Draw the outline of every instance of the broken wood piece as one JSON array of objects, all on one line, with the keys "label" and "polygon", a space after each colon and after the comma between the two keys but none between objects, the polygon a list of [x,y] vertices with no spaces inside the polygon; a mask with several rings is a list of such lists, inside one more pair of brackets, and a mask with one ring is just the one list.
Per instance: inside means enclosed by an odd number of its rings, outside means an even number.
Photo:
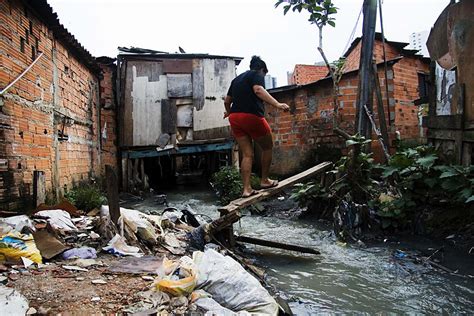
[{"label": "broken wood piece", "polygon": [[119,195],[118,181],[116,173],[110,165],[106,165],[106,173],[107,191],[107,195],[109,210],[110,217],[113,223],[116,225],[118,224],[118,220],[120,216]]},{"label": "broken wood piece", "polygon": [[242,236],[236,236],[236,241],[240,242],[247,243],[264,246],[273,248],[277,248],[305,253],[314,254],[319,254],[321,253],[317,250],[311,248],[294,245],[288,244],[272,241],[264,240],[252,237]]}]

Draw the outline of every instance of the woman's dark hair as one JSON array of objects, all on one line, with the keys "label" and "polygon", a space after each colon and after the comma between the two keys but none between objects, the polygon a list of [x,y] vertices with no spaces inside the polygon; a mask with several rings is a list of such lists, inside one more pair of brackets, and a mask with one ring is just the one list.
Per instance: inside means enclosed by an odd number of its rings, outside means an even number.
[{"label": "woman's dark hair", "polygon": [[268,73],[268,70],[265,62],[258,56],[252,56],[252,58],[250,62],[250,68],[251,70],[255,70],[257,71],[262,70],[266,73]]}]

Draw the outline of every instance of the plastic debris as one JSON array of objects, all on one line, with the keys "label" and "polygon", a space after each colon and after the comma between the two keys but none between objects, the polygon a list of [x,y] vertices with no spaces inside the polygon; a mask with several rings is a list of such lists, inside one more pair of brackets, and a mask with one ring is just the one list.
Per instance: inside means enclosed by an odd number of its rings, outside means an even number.
[{"label": "plastic debris", "polygon": [[194,252],[193,257],[198,272],[197,277],[197,288],[202,289],[211,294],[213,299],[225,308],[235,311],[246,311],[252,314],[278,315],[279,306],[275,300],[261,284],[258,280],[246,271],[240,264],[230,257],[224,256],[214,250],[210,249],[203,252]]},{"label": "plastic debris", "polygon": [[95,249],[90,247],[82,247],[80,248],[75,248],[68,250],[64,251],[62,255],[63,259],[67,260],[74,259],[93,259],[97,258],[97,254]]},{"label": "plastic debris", "polygon": [[0,237],[0,262],[7,260],[18,262],[20,262],[22,256],[29,259],[36,263],[42,263],[42,258],[40,253],[36,246],[35,242],[31,234],[22,234],[18,232],[12,232]]},{"label": "plastic debris", "polygon": [[94,279],[96,280],[92,280],[91,283],[94,284],[99,285],[103,284],[107,284],[107,281],[106,281],[102,279]]},{"label": "plastic debris", "polygon": [[35,262],[27,258],[23,257],[21,257],[21,259],[25,268],[27,269],[32,265],[35,263]]},{"label": "plastic debris", "polygon": [[47,210],[43,211],[39,211],[34,215],[42,217],[47,218],[48,223],[55,229],[65,231],[76,231],[77,229],[73,222],[72,223],[71,217],[69,213],[63,210]]},{"label": "plastic debris", "polygon": [[101,298],[99,297],[92,297],[91,300],[93,302],[97,302],[101,300]]},{"label": "plastic debris", "polygon": [[193,291],[196,285],[196,267],[193,261],[190,257],[184,256],[177,260],[169,260],[165,257],[163,260],[163,264],[158,274],[159,275],[155,285],[157,289],[174,296],[188,295]]},{"label": "plastic debris", "polygon": [[108,252],[109,253],[122,256],[130,256],[139,257],[143,256],[143,255],[138,247],[130,246],[126,244],[126,240],[121,236],[117,234],[109,241],[109,242],[107,246],[103,248],[103,250]]},{"label": "plastic debris", "polygon": [[25,297],[15,290],[4,286],[5,285],[0,285],[0,314],[5,315],[25,315],[29,307],[27,299]]},{"label": "plastic debris", "polygon": [[205,314],[214,315],[233,316],[237,315],[241,316],[246,315],[250,315],[250,313],[243,311],[236,313],[224,307],[214,300],[211,295],[203,290],[196,290],[191,295],[191,302],[195,304],[198,307],[202,309],[208,313]]},{"label": "plastic debris", "polygon": [[4,218],[0,218],[0,235],[5,234],[13,230],[14,231],[22,233],[25,228],[26,228],[31,232],[35,231],[35,227],[34,227],[33,223],[29,217],[25,215],[18,215],[20,216],[15,216]]},{"label": "plastic debris", "polygon": [[67,270],[77,271],[88,272],[88,270],[84,268],[82,268],[78,266],[63,265],[62,268],[66,269]]}]

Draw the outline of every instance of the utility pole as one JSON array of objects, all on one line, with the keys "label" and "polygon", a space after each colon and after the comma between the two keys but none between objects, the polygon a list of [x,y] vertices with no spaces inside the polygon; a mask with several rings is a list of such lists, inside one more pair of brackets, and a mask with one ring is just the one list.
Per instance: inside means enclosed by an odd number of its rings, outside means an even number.
[{"label": "utility pole", "polygon": [[[375,31],[377,11],[377,0],[364,0],[363,9],[363,23],[361,49],[359,68],[359,87],[357,105],[357,115],[356,119],[357,123],[357,132],[368,139],[371,138],[370,122],[363,106],[371,107],[372,103],[372,88],[371,90],[373,73],[372,66],[373,50],[375,38]],[[368,109],[372,112],[372,107]]]}]

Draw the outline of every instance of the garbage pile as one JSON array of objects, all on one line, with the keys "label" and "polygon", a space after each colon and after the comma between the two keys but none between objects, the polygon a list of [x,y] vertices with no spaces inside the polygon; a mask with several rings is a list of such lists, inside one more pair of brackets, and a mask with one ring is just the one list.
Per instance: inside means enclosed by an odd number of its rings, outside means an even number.
[{"label": "garbage pile", "polygon": [[[52,207],[42,207],[32,214],[0,218],[0,310],[7,310],[14,314],[46,314],[52,312],[75,312],[53,304],[67,299],[69,287],[82,288],[75,293],[76,301],[72,306],[86,312],[89,306],[93,311],[131,313],[165,313],[180,314],[195,311],[201,313],[225,315],[278,314],[279,306],[265,288],[234,259],[218,251],[219,246],[208,244],[203,251],[193,251],[190,246],[190,238],[201,223],[191,212],[168,208],[160,215],[149,215],[133,209],[120,208],[120,217],[117,225],[112,223],[107,205],[85,215],[67,201]],[[50,280],[45,291],[34,288],[43,286],[45,280]]]}]

